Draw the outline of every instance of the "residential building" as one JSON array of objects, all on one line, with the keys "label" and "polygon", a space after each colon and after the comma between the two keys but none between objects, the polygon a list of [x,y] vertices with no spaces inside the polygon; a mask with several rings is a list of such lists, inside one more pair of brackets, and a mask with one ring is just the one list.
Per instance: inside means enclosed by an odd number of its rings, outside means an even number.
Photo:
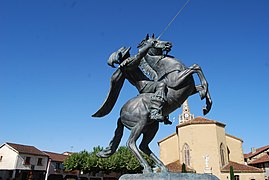
[{"label": "residential building", "polygon": [[52,179],[48,177],[63,177],[64,173],[65,175],[64,169],[64,165],[63,163],[66,158],[68,158],[69,155],[67,155],[51,152],[44,151],[49,157],[49,161],[47,171],[47,179]]},{"label": "residential building", "polygon": [[11,143],[6,143],[0,146],[0,178],[5,179],[44,179],[45,177],[49,156],[45,153],[33,146],[24,145]]},{"label": "residential building", "polygon": [[113,180],[118,179],[119,174],[115,173],[111,173],[108,175],[101,173],[96,176],[88,173],[84,174],[78,170],[68,171],[64,171],[64,160],[70,156],[73,152],[65,152],[62,154],[51,152],[46,151],[42,151],[33,146],[12,143],[8,143],[8,142],[0,146],[0,180],[14,180],[12,179],[21,180],[57,180],[72,179],[95,180]]},{"label": "residential building", "polygon": [[258,148],[251,148],[251,152],[244,154],[244,158],[246,163],[251,166],[258,167],[256,168],[261,168],[265,170],[265,178],[263,179],[269,180],[269,145]]},{"label": "residential building", "polygon": [[[230,135],[225,132],[225,127],[226,125],[217,121],[208,119],[203,117],[195,117],[190,113],[190,109],[186,100],[183,105],[182,112],[179,119],[179,123],[176,127],[176,132],[163,139],[158,142],[160,149],[160,158],[169,169],[175,172],[180,171],[179,167],[184,163],[190,171],[198,173],[208,173],[216,176],[222,180],[230,179],[230,173],[229,175],[230,166],[233,166],[236,179],[245,180],[263,180],[264,174],[264,170],[254,167],[245,165],[242,147],[243,142],[240,138]],[[178,169],[170,169],[174,167]]]}]

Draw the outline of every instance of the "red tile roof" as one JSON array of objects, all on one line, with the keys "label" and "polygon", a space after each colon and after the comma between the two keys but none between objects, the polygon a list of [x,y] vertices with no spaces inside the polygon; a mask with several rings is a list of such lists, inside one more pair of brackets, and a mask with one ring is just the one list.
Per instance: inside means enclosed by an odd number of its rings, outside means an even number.
[{"label": "red tile roof", "polygon": [[226,137],[227,136],[231,138],[236,139],[242,142],[243,144],[243,140],[239,138],[232,135],[226,133]]},{"label": "red tile roof", "polygon": [[23,145],[19,144],[9,143],[7,142],[6,144],[11,147],[17,151],[19,152],[17,153],[26,154],[36,155],[43,156],[48,156],[47,154],[41,151],[35,147],[33,146]]},{"label": "red tile roof", "polygon": [[174,133],[164,138],[157,142],[158,144],[159,146],[160,144],[161,143],[166,140],[178,134],[176,133]]},{"label": "red tile roof", "polygon": [[225,127],[226,125],[217,121],[213,120],[210,120],[203,117],[198,116],[198,117],[195,118],[189,121],[182,123],[176,126],[179,127],[180,127],[192,124],[215,124],[222,127]]},{"label": "red tile roof", "polygon": [[[170,172],[182,172],[182,165],[178,159],[177,161],[167,164],[166,166]],[[186,167],[187,172],[195,172],[195,170],[187,166]]]},{"label": "red tile roof", "polygon": [[230,172],[230,166],[233,166],[234,172],[237,173],[261,173],[265,172],[261,169],[254,167],[243,164],[241,164],[234,162],[230,161],[229,163],[222,168],[221,172]]},{"label": "red tile roof", "polygon": [[259,158],[249,163],[250,164],[257,164],[262,163],[269,162],[269,156],[267,153],[265,154]]},{"label": "red tile roof", "polygon": [[268,148],[269,150],[269,145],[265,146],[264,146],[260,148],[257,148],[255,152],[253,153],[251,152],[247,154],[244,154],[245,159],[246,158],[249,158],[254,156],[262,152],[267,150]]},{"label": "red tile roof", "polygon": [[61,162],[62,162],[67,158],[70,156],[66,155],[50,152],[44,151],[47,155],[48,154],[52,161]]}]

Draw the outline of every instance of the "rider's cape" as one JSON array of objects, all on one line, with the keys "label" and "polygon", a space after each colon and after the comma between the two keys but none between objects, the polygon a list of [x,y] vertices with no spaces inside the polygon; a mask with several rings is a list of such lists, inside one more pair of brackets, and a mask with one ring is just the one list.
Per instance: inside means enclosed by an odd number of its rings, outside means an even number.
[{"label": "rider's cape", "polygon": [[102,106],[100,108],[96,113],[91,116],[93,117],[102,117],[106,115],[111,111],[114,106],[116,102],[122,87],[125,79],[125,77],[122,72],[120,68],[118,68],[113,74],[110,81],[110,89],[105,101],[104,102]]}]

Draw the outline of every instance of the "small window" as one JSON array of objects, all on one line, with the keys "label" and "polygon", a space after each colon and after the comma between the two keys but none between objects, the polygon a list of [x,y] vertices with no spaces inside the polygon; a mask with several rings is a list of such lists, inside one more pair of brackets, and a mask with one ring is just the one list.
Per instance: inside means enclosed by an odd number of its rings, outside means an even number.
[{"label": "small window", "polygon": [[239,175],[235,175],[234,178],[236,180],[240,180],[239,177]]},{"label": "small window", "polygon": [[38,164],[38,166],[42,166],[42,158],[38,158],[37,166]]},{"label": "small window", "polygon": [[60,169],[60,163],[58,162],[56,162],[55,169],[58,169],[56,170]]},{"label": "small window", "polygon": [[30,163],[31,157],[26,157],[24,165],[25,164],[26,165],[30,165]]},{"label": "small window", "polygon": [[0,156],[0,161],[2,161],[3,157],[4,156]]}]

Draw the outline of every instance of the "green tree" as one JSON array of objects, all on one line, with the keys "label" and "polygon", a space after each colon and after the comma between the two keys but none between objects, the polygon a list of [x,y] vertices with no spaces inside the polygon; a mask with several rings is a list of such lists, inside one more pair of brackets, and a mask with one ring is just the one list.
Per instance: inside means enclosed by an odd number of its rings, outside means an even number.
[{"label": "green tree", "polygon": [[100,170],[100,161],[101,159],[96,156],[96,152],[97,153],[103,149],[99,145],[98,147],[94,147],[92,152],[90,152],[86,161],[86,163],[84,169],[85,167],[85,172],[90,172],[94,174],[98,173]]},{"label": "green tree", "polygon": [[182,173],[187,173],[186,168],[186,166],[184,162],[182,165]]},{"label": "green tree", "polygon": [[[117,172],[122,174],[129,173],[141,173],[143,169],[139,162],[136,158],[130,151],[127,147],[123,146],[119,147],[118,151],[114,154],[108,158],[100,158],[96,156],[97,153],[103,149],[103,148],[99,147],[94,147],[92,152],[82,151],[81,152],[72,154],[71,156],[64,161],[64,165],[65,169],[69,171],[74,170],[79,170],[84,172],[85,173],[91,173],[95,174],[101,171],[107,174],[111,172]],[[144,153],[143,156],[149,163],[152,167],[154,165],[152,160],[147,156]]]},{"label": "green tree", "polygon": [[233,166],[230,166],[230,180],[235,180],[234,171]]},{"label": "green tree", "polygon": [[79,170],[79,171],[83,170],[83,171],[85,170],[85,166],[87,162],[87,157],[88,159],[89,154],[86,150],[82,151],[78,153],[74,153],[65,160],[64,163],[65,170],[70,171],[75,170]]},{"label": "green tree", "polygon": [[[118,171],[116,172],[125,173],[141,173],[143,169],[143,167],[142,167],[137,159],[127,147],[123,146],[118,149],[118,151],[114,154],[118,157],[117,159],[119,160],[117,164],[118,166]],[[143,153],[142,153],[144,160],[145,158],[151,167],[155,166],[154,165],[154,162],[146,155]]]}]

